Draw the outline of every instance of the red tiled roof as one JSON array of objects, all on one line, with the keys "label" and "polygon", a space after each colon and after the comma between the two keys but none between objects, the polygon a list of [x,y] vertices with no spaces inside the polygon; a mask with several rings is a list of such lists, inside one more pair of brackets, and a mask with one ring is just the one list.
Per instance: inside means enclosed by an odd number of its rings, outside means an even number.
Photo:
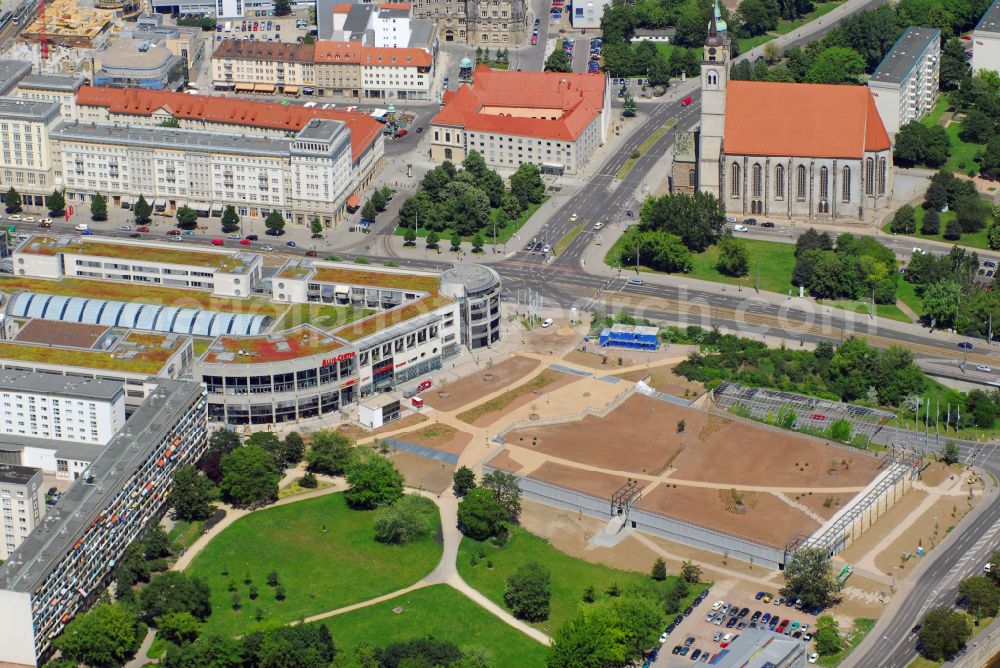
[{"label": "red tiled roof", "polygon": [[[433,124],[457,126],[472,131],[547,138],[566,141],[575,140],[600,113],[604,103],[606,79],[603,75],[532,72],[495,71],[481,65],[473,73],[473,86],[463,85],[456,92],[444,94],[444,107],[432,120]],[[532,118],[481,113],[481,109],[486,106],[556,110],[561,112],[557,119]]]},{"label": "red tiled roof", "polygon": [[161,108],[177,119],[197,119],[214,122],[297,132],[314,118],[344,121],[351,133],[352,158],[356,159],[375,142],[384,127],[365,114],[316,107],[308,108],[298,105],[284,105],[274,102],[235,99],[220,96],[198,95],[131,88],[94,87],[84,85],[77,92],[77,105],[107,107],[111,113],[149,116]]},{"label": "red tiled roof", "polygon": [[353,5],[350,3],[340,3],[333,6],[332,13],[348,13]]},{"label": "red tiled roof", "polygon": [[410,3],[393,2],[386,2],[384,3],[378,3],[378,8],[385,10],[397,10],[408,11],[412,8]]},{"label": "red tiled roof", "polygon": [[315,52],[314,57],[316,63],[359,63],[361,56],[361,44],[356,42],[336,41],[320,41],[315,44]]},{"label": "red tiled roof", "polygon": [[419,48],[377,47],[364,46],[356,42],[336,41],[321,41],[316,43],[314,57],[316,63],[351,63],[355,64],[415,67],[430,67],[432,63],[431,53]]},{"label": "red tiled roof", "polygon": [[309,63],[313,62],[313,55],[314,45],[308,44],[298,44],[283,42],[267,42],[252,40],[223,39],[213,54],[213,59],[218,58]]},{"label": "red tiled roof", "polygon": [[730,81],[727,89],[724,137],[724,153],[731,155],[759,155],[861,158],[865,151],[888,150],[890,141],[869,89],[864,86],[805,84],[770,82]]}]

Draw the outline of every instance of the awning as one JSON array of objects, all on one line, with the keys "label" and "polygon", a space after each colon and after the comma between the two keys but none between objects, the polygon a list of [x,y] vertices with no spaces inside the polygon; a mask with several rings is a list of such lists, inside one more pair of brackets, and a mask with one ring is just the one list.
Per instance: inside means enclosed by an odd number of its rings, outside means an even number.
[{"label": "awning", "polygon": [[334,291],[335,295],[349,295],[351,289],[347,286],[337,285]]},{"label": "awning", "polygon": [[275,85],[269,84],[257,84],[254,88],[255,92],[274,93],[276,89]]},{"label": "awning", "polygon": [[153,205],[155,209],[160,210],[162,211],[166,206],[166,201],[161,199],[156,199],[158,200],[155,200]]},{"label": "awning", "polygon": [[214,216],[221,216],[223,212],[224,208],[222,205],[218,205],[213,202],[211,213]]},{"label": "awning", "polygon": [[299,94],[299,87],[295,86],[285,85],[283,89],[284,94]]},{"label": "awning", "polygon": [[346,201],[346,205],[351,208],[356,208],[360,206],[360,198],[356,195],[350,195]]},{"label": "awning", "polygon": [[253,84],[247,84],[237,83],[235,86],[235,90],[239,92],[251,92],[255,89]]}]

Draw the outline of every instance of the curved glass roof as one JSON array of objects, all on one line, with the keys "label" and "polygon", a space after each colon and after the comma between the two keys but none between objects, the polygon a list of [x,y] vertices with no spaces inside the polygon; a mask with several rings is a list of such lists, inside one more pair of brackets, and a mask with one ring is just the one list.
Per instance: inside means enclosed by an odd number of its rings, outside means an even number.
[{"label": "curved glass roof", "polygon": [[82,297],[57,296],[28,292],[19,292],[8,304],[7,315],[14,317],[38,318],[90,324],[97,324],[168,333],[189,334],[198,336],[241,335],[257,335],[262,333],[269,323],[268,316],[217,312],[191,308],[166,307],[154,304],[142,304],[93,299]]}]

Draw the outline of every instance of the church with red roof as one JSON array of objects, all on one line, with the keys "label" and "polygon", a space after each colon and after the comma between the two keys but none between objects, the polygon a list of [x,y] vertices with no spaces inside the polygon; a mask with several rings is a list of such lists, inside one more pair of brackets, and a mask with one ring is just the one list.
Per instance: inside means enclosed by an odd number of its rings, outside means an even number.
[{"label": "church with red roof", "polygon": [[729,80],[731,62],[728,35],[717,27],[714,17],[705,43],[701,77],[702,103],[696,158],[686,165],[675,163],[673,171],[674,184],[691,185],[696,180],[698,189],[718,196],[729,214],[808,220],[862,219],[890,205],[893,175],[891,142],[868,86],[807,84]]}]

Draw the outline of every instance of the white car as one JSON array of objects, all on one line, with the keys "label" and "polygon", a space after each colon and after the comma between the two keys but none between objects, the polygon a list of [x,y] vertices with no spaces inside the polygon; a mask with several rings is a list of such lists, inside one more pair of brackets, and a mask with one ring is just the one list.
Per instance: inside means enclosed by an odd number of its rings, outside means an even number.
[{"label": "white car", "polygon": [[734,216],[728,216],[730,217],[726,217],[726,221],[730,223],[736,223],[738,222],[738,218]]},{"label": "white car", "polygon": [[912,254],[923,254],[924,252],[922,248],[918,247],[913,247],[912,252]]},{"label": "white car", "polygon": [[229,236],[228,234],[228,238],[232,240],[240,240],[243,238],[238,234],[230,234]]},{"label": "white car", "polygon": [[541,323],[542,328],[547,328],[553,325],[554,323],[553,319],[549,318],[546,319]]},{"label": "white car", "polygon": [[25,222],[31,223],[35,222],[35,218],[31,216],[27,216],[23,218],[24,223]]},{"label": "white car", "polygon": [[718,600],[712,605],[712,609],[713,611],[717,611],[721,609],[725,604],[723,600]]},{"label": "white car", "polygon": [[9,220],[14,221],[20,221],[22,218],[20,214],[15,214],[10,216],[9,215]]},{"label": "white car", "polygon": [[546,254],[550,253],[552,249],[550,245],[547,244],[543,246],[542,251],[545,255]]},{"label": "white car", "polygon": [[979,371],[988,373],[991,372],[991,367],[987,365],[981,364],[976,366],[976,369]]},{"label": "white car", "polygon": [[274,250],[272,246],[268,245],[266,245],[260,248],[262,249],[260,250],[270,252]]},{"label": "white car", "polygon": [[602,222],[597,222],[592,228],[596,231],[601,230],[606,225]]},{"label": "white car", "polygon": [[51,225],[52,221],[52,219],[47,217],[42,219],[39,222],[43,224],[47,224]]},{"label": "white car", "polygon": [[661,644],[665,643],[668,637],[668,633],[667,632],[663,632],[659,638],[659,640],[660,644]]},{"label": "white car", "polygon": [[736,232],[745,232],[747,231],[747,227],[743,225],[735,225],[733,229],[735,233]]},{"label": "white car", "polygon": [[118,229],[122,231],[131,231],[132,227],[129,225],[120,225]]},{"label": "white car", "polygon": [[810,654],[808,658],[808,663],[813,664],[817,663],[819,657],[818,653],[814,652],[815,653]]}]

